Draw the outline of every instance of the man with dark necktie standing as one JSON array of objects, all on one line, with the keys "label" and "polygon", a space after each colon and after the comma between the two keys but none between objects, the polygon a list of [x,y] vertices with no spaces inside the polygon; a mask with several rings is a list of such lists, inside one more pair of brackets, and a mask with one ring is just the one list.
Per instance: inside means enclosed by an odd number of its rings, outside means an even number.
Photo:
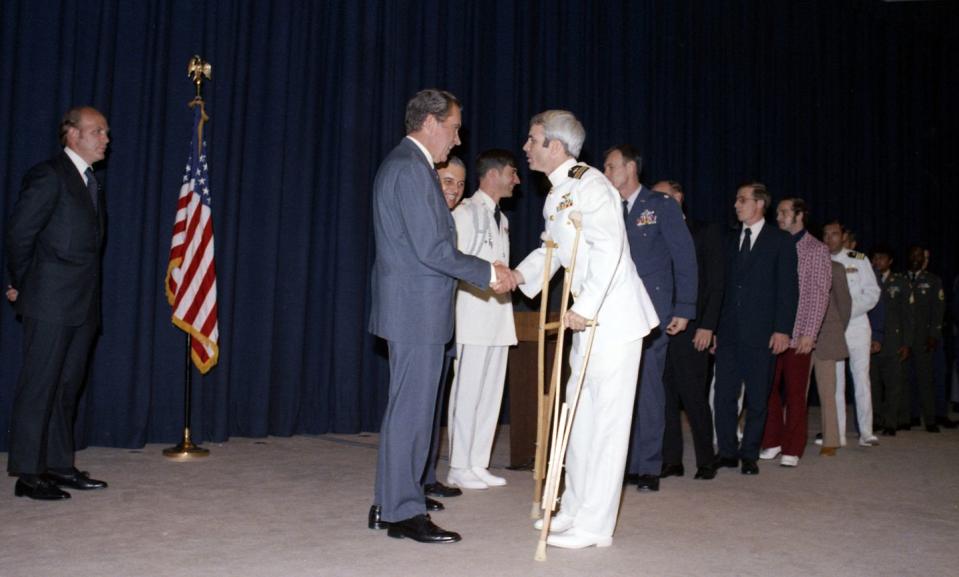
[{"label": "man with dark necktie standing", "polygon": [[18,477],[14,494],[40,500],[59,500],[71,497],[62,487],[84,490],[105,488],[107,483],[93,479],[75,468],[73,429],[77,404],[82,391],[87,364],[100,322],[100,271],[105,222],[103,193],[91,166],[104,159],[109,139],[107,121],[101,113],[91,107],[76,107],[66,112],[59,128],[63,153],[28,170],[7,231],[6,244],[10,281],[5,294],[24,321],[23,364],[14,397],[10,432],[9,473]]},{"label": "man with dark necktie standing", "polygon": [[[663,380],[666,397],[666,408],[662,478],[684,475],[683,458],[683,437],[680,410],[685,410],[692,432],[697,467],[695,479],[708,480],[715,478],[713,438],[713,420],[708,398],[708,380],[709,351],[718,322],[724,289],[724,233],[719,225],[686,218],[686,224],[694,241],[698,270],[698,287],[696,315],[683,332],[670,337]],[[685,194],[679,182],[670,180],[657,183],[652,190],[666,193],[683,208]]]},{"label": "man with dark necktie standing", "polygon": [[683,332],[696,313],[697,291],[697,265],[694,245],[680,208],[668,195],[650,190],[639,183],[643,158],[631,145],[619,145],[606,152],[604,173],[620,194],[631,256],[637,271],[654,305],[661,324],[646,340],[640,375],[627,471],[631,480],[635,478],[639,491],[658,491],[663,464],[662,453],[666,403],[663,377],[669,336]]},{"label": "man with dark necktie standing", "polygon": [[[757,464],[766,416],[767,405],[775,357],[789,347],[798,301],[797,252],[790,234],[774,226],[766,226],[764,213],[772,200],[764,184],[755,182],[741,186],[736,193],[735,210],[742,227],[727,243],[725,292],[717,335],[715,400],[715,418],[718,446],[717,467],[735,467],[742,462],[741,472],[746,475],[759,474]],[[745,427],[741,443],[737,443],[736,430],[738,419],[737,399],[743,383],[745,387],[744,407],[746,412]]]}]

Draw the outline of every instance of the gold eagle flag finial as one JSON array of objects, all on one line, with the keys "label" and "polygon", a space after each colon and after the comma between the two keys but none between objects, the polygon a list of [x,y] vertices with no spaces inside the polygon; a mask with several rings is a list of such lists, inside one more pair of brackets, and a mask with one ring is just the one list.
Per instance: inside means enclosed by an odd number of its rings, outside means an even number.
[{"label": "gold eagle flag finial", "polygon": [[199,55],[194,55],[189,61],[187,70],[188,76],[194,82],[196,89],[196,99],[202,99],[201,88],[204,77],[208,80],[212,80],[212,66],[207,62],[203,61]]}]

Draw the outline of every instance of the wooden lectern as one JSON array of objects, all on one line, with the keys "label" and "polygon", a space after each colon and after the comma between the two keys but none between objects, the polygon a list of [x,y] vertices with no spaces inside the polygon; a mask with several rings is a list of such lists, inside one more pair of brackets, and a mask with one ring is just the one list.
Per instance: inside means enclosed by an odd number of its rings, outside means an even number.
[{"label": "wooden lectern", "polygon": [[[536,428],[537,422],[537,348],[539,311],[516,311],[514,315],[518,345],[510,348],[508,359],[507,380],[509,390],[510,424],[510,467],[532,469],[535,455]],[[552,370],[555,349],[556,333],[547,334],[545,378],[546,388],[549,384]],[[561,381],[560,392],[562,392],[569,369],[564,359],[563,368],[564,380]],[[559,313],[553,312],[548,315],[548,322],[556,321]],[[571,339],[566,339],[566,345],[570,345]]]}]

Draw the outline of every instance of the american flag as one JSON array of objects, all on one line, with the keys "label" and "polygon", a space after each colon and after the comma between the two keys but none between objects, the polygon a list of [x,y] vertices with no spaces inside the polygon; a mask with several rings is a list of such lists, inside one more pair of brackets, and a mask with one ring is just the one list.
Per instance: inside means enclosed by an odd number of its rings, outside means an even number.
[{"label": "american flag", "polygon": [[204,114],[202,104],[194,106],[194,122],[190,153],[178,200],[165,286],[168,300],[173,308],[172,323],[191,335],[191,356],[200,373],[207,373],[218,361],[218,336],[217,297],[210,187],[205,141],[202,137]]}]

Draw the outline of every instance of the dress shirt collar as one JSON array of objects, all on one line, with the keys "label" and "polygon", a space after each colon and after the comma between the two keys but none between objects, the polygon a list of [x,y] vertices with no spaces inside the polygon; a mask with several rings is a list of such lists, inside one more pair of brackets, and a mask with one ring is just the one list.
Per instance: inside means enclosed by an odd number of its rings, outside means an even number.
[{"label": "dress shirt collar", "polygon": [[625,199],[627,203],[627,211],[631,211],[634,204],[640,193],[642,189],[642,185],[640,185],[630,196]]},{"label": "dress shirt collar", "polygon": [[749,228],[751,231],[750,249],[755,246],[756,241],[765,223],[765,219],[762,218],[752,225],[747,227],[743,222],[743,227],[740,234],[740,246],[743,240],[746,228]]},{"label": "dress shirt collar", "polygon": [[547,176],[554,187],[563,183],[569,179],[568,173],[570,168],[577,164],[576,158],[569,158]]},{"label": "dress shirt collar", "polygon": [[421,151],[425,156],[430,166],[435,168],[435,164],[432,156],[426,147],[412,136],[407,135],[406,137],[414,143]]},{"label": "dress shirt collar", "polygon": [[484,207],[488,209],[490,213],[494,212],[497,204],[493,200],[490,196],[481,189],[477,189],[471,198],[474,199],[473,202],[481,203]]},{"label": "dress shirt collar", "polygon": [[85,173],[88,168],[91,168],[89,164],[84,160],[74,151],[70,147],[65,147],[64,151],[73,163],[86,184],[87,182],[87,177]]}]

